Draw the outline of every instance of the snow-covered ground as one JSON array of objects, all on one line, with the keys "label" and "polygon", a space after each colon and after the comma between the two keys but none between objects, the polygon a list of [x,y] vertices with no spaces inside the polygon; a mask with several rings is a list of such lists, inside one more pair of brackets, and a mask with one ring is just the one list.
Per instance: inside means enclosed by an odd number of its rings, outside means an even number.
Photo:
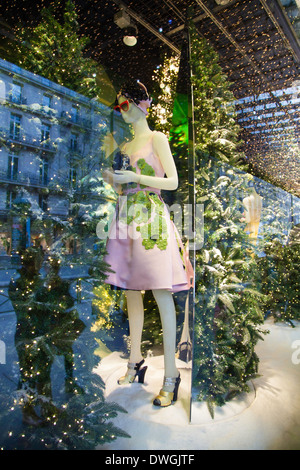
[{"label": "snow-covered ground", "polygon": [[190,408],[189,390],[190,386],[190,371],[185,363],[178,361],[182,378],[178,401],[168,408],[157,408],[152,405],[152,400],[161,387],[163,378],[163,357],[159,356],[147,358],[148,368],[144,384],[135,383],[131,385],[119,386],[116,381],[126,370],[126,360],[120,358],[118,353],[113,353],[102,359],[96,371],[106,383],[106,399],[117,402],[127,410],[126,414],[120,413],[113,422],[129,434],[132,438],[120,438],[99,448],[99,450],[277,450],[300,450],[300,362],[300,324],[295,328],[268,320],[264,327],[271,332],[258,345],[256,350],[260,359],[259,377],[251,382],[252,391],[216,410],[215,419],[211,419],[205,404],[193,401]]}]

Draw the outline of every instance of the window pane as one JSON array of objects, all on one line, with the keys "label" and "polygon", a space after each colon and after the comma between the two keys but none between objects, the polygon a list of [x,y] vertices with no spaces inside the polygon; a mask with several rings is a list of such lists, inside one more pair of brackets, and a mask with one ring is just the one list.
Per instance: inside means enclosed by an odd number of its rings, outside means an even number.
[{"label": "window pane", "polygon": [[17,157],[13,155],[9,155],[8,160],[8,168],[7,173],[8,179],[15,180],[17,179],[18,171],[18,161],[19,161],[18,157]]},{"label": "window pane", "polygon": [[20,137],[20,131],[21,117],[18,115],[16,115],[12,114],[10,120],[10,137],[15,139],[19,139]]},{"label": "window pane", "polygon": [[12,86],[12,90],[11,97],[12,102],[19,104],[21,103],[22,88],[21,86],[17,84],[13,84]]}]

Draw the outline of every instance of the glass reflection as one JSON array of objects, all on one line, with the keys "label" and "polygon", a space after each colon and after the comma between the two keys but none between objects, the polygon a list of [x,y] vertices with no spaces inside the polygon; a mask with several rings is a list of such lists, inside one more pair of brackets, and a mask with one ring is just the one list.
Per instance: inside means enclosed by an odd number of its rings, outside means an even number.
[{"label": "glass reflection", "polygon": [[[49,259],[49,274],[43,283],[39,273],[43,258],[39,248],[28,248],[21,256],[22,267],[19,271],[20,276],[17,280],[10,283],[8,292],[16,315],[15,347],[18,355],[20,374],[18,389],[24,391],[24,397],[22,413],[24,423],[31,425],[41,425],[48,421],[56,422],[58,410],[53,401],[51,379],[51,369],[55,356],[63,356],[64,370],[65,393],[83,393],[83,389],[76,382],[74,375],[73,343],[85,328],[85,324],[79,318],[78,312],[73,308],[74,300],[70,293],[70,282],[61,279],[59,275],[60,261],[56,256]],[[40,407],[40,416],[36,411],[36,407]]]},{"label": "glass reflection", "polygon": [[[93,372],[99,361],[99,341],[95,327],[96,317],[93,312],[91,298],[94,285],[98,285],[104,277],[104,264],[101,259],[105,243],[97,237],[96,227],[99,221],[106,218],[108,205],[115,199],[113,191],[105,187],[99,171],[104,160],[102,137],[108,128],[111,132],[111,111],[109,107],[32,73],[1,59],[1,93],[3,118],[10,127],[0,131],[4,144],[1,150],[1,192],[6,189],[5,222],[1,226],[3,274],[1,294],[1,306],[0,447],[7,449],[83,449],[94,448],[119,436],[129,437],[109,421],[125,409],[116,404],[111,404],[104,399],[104,384],[100,375]],[[13,85],[16,78],[22,85],[21,90]],[[14,90],[14,99],[10,100],[10,90]]]},{"label": "glass reflection", "polygon": [[[238,395],[240,400],[235,401],[232,410],[239,412],[253,400],[253,380],[258,372],[259,360],[255,352],[256,343],[267,333],[263,326],[266,317],[271,314],[276,321],[286,320],[292,323],[299,318],[296,307],[298,301],[297,280],[292,279],[294,271],[293,264],[299,255],[299,248],[292,241],[299,222],[299,199],[276,187],[237,168],[209,157],[202,156],[198,171],[199,191],[198,197],[204,201],[205,237],[202,253],[197,258],[198,281],[196,291],[194,342],[192,423],[196,424],[208,421],[212,418],[222,419],[226,413],[221,407]],[[201,171],[205,168],[209,168],[209,178],[201,178]],[[286,292],[286,281],[290,285],[289,293]]]}]

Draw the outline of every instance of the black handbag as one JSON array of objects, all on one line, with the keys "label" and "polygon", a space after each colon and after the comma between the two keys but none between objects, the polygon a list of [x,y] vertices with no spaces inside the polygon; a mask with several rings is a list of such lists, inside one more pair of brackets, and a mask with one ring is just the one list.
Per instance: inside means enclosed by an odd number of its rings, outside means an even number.
[{"label": "black handbag", "polygon": [[119,151],[115,153],[112,165],[113,170],[132,170],[132,168],[130,164],[130,160],[129,156],[121,151]]}]

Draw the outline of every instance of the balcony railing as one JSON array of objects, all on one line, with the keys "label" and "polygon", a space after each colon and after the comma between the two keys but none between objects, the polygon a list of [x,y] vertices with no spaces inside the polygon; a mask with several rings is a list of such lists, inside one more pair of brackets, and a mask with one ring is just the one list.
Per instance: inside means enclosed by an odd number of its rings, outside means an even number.
[{"label": "balcony railing", "polygon": [[69,124],[72,124],[89,129],[91,129],[92,125],[91,120],[89,119],[84,118],[79,115],[75,115],[70,113],[66,111],[62,111],[61,114],[61,120],[64,121]]},{"label": "balcony railing", "polygon": [[40,115],[47,118],[53,118],[57,116],[57,111],[54,109],[44,105],[40,105],[35,103],[31,103],[33,104],[27,106],[26,111],[29,113]]},{"label": "balcony railing", "polygon": [[10,103],[20,105],[26,105],[27,103],[27,99],[21,96],[15,95],[8,95],[7,97],[7,101]]},{"label": "balcony railing", "polygon": [[13,175],[9,173],[3,169],[0,169],[0,183],[8,183],[19,184],[34,187],[44,188],[46,187],[53,190],[67,190],[70,186],[68,179],[60,177],[47,178],[30,172],[26,172],[20,171]]},{"label": "balcony railing", "polygon": [[0,97],[0,104],[18,105],[16,107],[27,105],[21,109],[27,113],[42,116],[45,118],[49,118],[49,119],[57,117],[58,111],[48,106],[36,103],[27,104],[27,99],[22,97],[9,96],[4,99]]},{"label": "balcony railing", "polygon": [[13,133],[7,130],[0,129],[0,137],[6,141],[6,143],[13,143],[37,149],[45,150],[45,151],[54,153],[57,149],[56,144],[49,139],[43,141],[39,138],[35,136],[28,134],[29,133],[23,134],[20,130],[20,132],[16,131]]}]

